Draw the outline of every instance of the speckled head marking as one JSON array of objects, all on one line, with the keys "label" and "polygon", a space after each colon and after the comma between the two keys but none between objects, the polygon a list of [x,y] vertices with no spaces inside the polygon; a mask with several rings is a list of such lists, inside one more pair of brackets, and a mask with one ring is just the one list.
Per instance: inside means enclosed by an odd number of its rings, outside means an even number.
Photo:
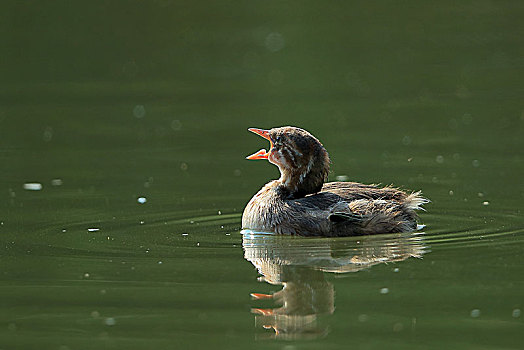
[{"label": "speckled head marking", "polygon": [[297,127],[286,126],[269,130],[253,129],[248,129],[254,132],[270,141],[270,151],[262,150],[246,158],[249,159],[266,159],[270,162],[278,166],[281,173],[280,181],[285,189],[290,193],[290,197],[296,198],[320,191],[323,184],[328,178],[330,160],[327,152],[319,140],[305,130]]}]

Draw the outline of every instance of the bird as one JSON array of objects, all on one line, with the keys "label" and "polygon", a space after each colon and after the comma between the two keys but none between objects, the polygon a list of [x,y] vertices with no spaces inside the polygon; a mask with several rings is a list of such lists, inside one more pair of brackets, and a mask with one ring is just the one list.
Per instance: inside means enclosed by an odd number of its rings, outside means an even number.
[{"label": "bird", "polygon": [[416,231],[418,222],[417,210],[424,210],[423,205],[429,202],[419,191],[408,193],[392,186],[383,187],[373,184],[364,184],[356,182],[327,182],[330,166],[330,159],[327,151],[319,140],[306,130],[291,126],[283,126],[267,130],[254,128],[248,130],[270,141],[269,151],[263,149],[245,158],[249,160],[267,160],[279,168],[280,178],[269,182],[254,195],[245,207],[242,217],[242,228],[248,230],[287,235],[328,237],[355,236]]}]

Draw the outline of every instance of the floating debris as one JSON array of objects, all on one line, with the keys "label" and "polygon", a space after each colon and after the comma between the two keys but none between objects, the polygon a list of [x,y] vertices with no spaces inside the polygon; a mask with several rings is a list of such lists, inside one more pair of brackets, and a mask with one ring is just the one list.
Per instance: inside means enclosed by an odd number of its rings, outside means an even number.
[{"label": "floating debris", "polygon": [[137,201],[139,204],[143,204],[147,202],[147,201],[146,197],[139,197],[137,200]]},{"label": "floating debris", "polygon": [[25,183],[23,186],[23,187],[25,190],[36,191],[42,190],[43,187],[41,183]]},{"label": "floating debris", "polygon": [[100,231],[100,228],[88,228],[87,231],[90,232],[95,232]]},{"label": "floating debris", "polygon": [[479,309],[473,309],[472,311],[471,309],[470,316],[474,318],[475,318],[479,317],[481,313]]}]

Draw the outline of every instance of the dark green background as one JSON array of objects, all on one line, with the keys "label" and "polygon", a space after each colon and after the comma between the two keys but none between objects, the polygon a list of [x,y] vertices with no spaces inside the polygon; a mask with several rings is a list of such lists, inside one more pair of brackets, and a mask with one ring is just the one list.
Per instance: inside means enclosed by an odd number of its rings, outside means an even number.
[{"label": "dark green background", "polygon": [[[524,75],[524,4],[520,1],[340,1],[336,2],[220,1],[193,2],[165,1],[5,1],[0,4],[0,301],[0,349],[169,348],[350,348],[521,348],[524,316],[514,317],[524,306],[523,221]],[[275,167],[264,162],[247,162],[243,158],[268,144],[245,130],[249,127],[268,128],[291,124],[309,130],[324,143],[332,159],[331,181],[344,174],[359,182],[391,184],[422,192],[433,201],[420,216],[425,225],[423,258],[392,262],[344,274],[322,273],[334,286],[336,311],[321,320],[329,331],[322,337],[285,342],[260,340],[274,332],[255,325],[250,308],[272,303],[250,300],[249,292],[275,292],[283,287],[256,281],[257,271],[243,256],[240,216],[245,203],[266,181],[279,175]],[[338,240],[291,240],[291,251],[276,249],[273,241],[259,246],[284,255],[314,256],[326,250],[331,257],[372,256],[359,250],[363,241],[351,239]],[[23,190],[26,182],[43,183],[42,191]],[[385,237],[378,247],[402,244],[394,237]],[[62,179],[62,186],[52,186],[51,179]],[[301,262],[313,272],[320,266]],[[136,203],[139,196],[148,198],[144,205]],[[480,317],[470,316],[478,308]]]}]

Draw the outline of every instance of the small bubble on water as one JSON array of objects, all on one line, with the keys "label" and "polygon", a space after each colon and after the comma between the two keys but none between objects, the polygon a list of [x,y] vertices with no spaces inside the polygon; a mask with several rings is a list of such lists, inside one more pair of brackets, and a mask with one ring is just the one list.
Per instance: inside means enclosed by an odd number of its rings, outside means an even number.
[{"label": "small bubble on water", "polygon": [[66,229],[62,229],[63,234],[64,233],[68,231]]},{"label": "small bubble on water", "polygon": [[133,109],[133,114],[135,117],[140,119],[141,118],[145,117],[146,113],[146,110],[144,105],[136,105]]},{"label": "small bubble on water", "polygon": [[52,127],[48,126],[49,127],[46,127],[43,133],[42,139],[46,142],[52,141],[51,140],[53,136],[54,132],[54,131]]},{"label": "small bubble on water", "polygon": [[406,135],[407,136],[404,136],[402,140],[402,144],[406,146],[410,145],[412,142],[412,141],[411,137]]},{"label": "small bubble on water", "polygon": [[100,228],[88,228],[87,231],[90,232],[95,232],[100,231]]},{"label": "small bubble on water", "polygon": [[397,268],[399,267],[395,268],[394,267],[393,272],[399,272],[399,268]]},{"label": "small bubble on water", "polygon": [[349,180],[349,176],[345,175],[339,175],[337,176],[336,177],[336,181],[347,181]]},{"label": "small bubble on water", "polygon": [[224,234],[227,236],[228,236],[232,235],[229,233]]},{"label": "small bubble on water", "polygon": [[180,166],[181,170],[186,171],[188,170],[188,164],[184,162],[182,162]]},{"label": "small bubble on water", "polygon": [[180,122],[181,121],[176,119],[171,122],[171,129],[175,131],[179,131],[182,127],[182,123]]},{"label": "small bubble on water", "polygon": [[478,193],[478,197],[482,198],[483,196],[484,198],[484,193],[480,192]]},{"label": "small bubble on water", "polygon": [[140,225],[143,225],[145,222],[146,221],[140,221]]},{"label": "small bubble on water", "polygon": [[112,317],[107,317],[109,318],[105,318],[104,323],[108,326],[114,326],[116,324],[116,320]]},{"label": "small bubble on water", "polygon": [[100,292],[101,295],[105,295],[106,294],[106,290],[105,289],[101,289]]},{"label": "small bubble on water", "polygon": [[491,203],[489,201],[485,201],[482,203],[484,206],[487,206]]},{"label": "small bubble on water", "polygon": [[387,288],[381,288],[380,291],[381,294],[387,294],[389,293],[389,289]]},{"label": "small bubble on water", "polygon": [[399,332],[403,330],[404,329],[404,325],[402,323],[398,322],[393,325],[393,331],[395,332]]},{"label": "small bubble on water", "polygon": [[233,175],[236,177],[237,177],[241,176],[241,171],[240,169],[236,169],[233,171]]},{"label": "small bubble on water", "polygon": [[521,310],[519,309],[514,309],[512,312],[512,317],[515,318],[519,318],[521,315]]},{"label": "small bubble on water", "polygon": [[188,233],[183,233],[180,235],[184,236],[188,236]]},{"label": "small bubble on water", "polygon": [[432,179],[433,184],[434,183],[438,183],[438,179],[435,175]]},{"label": "small bubble on water", "polygon": [[444,157],[442,155],[438,155],[436,158],[436,162],[440,164],[444,163]]},{"label": "small bubble on water", "polygon": [[85,278],[89,278],[90,276],[90,274],[88,273],[84,273],[83,277]]},{"label": "small bubble on water", "polygon": [[63,180],[58,178],[56,179],[52,179],[51,181],[51,185],[54,186],[61,186],[63,184]]},{"label": "small bubble on water", "polygon": [[143,204],[147,202],[147,199],[144,197],[139,197],[137,200],[138,203]]},{"label": "small bubble on water", "polygon": [[481,313],[479,309],[473,309],[472,311],[471,309],[470,316],[474,318],[475,318],[479,317]]},{"label": "small bubble on water", "polygon": [[269,51],[273,52],[277,52],[281,50],[285,47],[285,42],[284,38],[281,33],[276,32],[272,32],[267,35],[265,39],[265,46]]},{"label": "small bubble on water", "polygon": [[17,329],[17,327],[15,323],[9,323],[7,327],[8,330],[12,332],[16,331]]},{"label": "small bubble on water", "polygon": [[218,214],[219,215],[223,214],[222,213],[219,209]]},{"label": "small bubble on water", "polygon": [[449,193],[450,196],[453,196],[454,195],[454,191],[452,190],[450,190]]},{"label": "small bubble on water", "polygon": [[453,156],[452,156],[455,161],[456,161],[460,160],[460,154],[458,153],[454,153]]},{"label": "small bubble on water", "polygon": [[365,314],[360,314],[358,317],[358,321],[361,322],[367,322],[369,320],[369,316]]},{"label": "small bubble on water", "polygon": [[200,246],[200,242],[198,242],[197,241],[196,246]]},{"label": "small bubble on water", "polygon": [[25,183],[23,186],[23,187],[25,190],[36,191],[42,190],[43,187],[41,183]]},{"label": "small bubble on water", "polygon": [[162,261],[158,261],[158,263],[160,266],[163,262]]},{"label": "small bubble on water", "polygon": [[475,159],[475,160],[472,161],[472,166],[477,168],[478,167],[480,166],[480,161]]},{"label": "small bubble on water", "polygon": [[91,317],[93,318],[97,318],[100,317],[100,313],[97,311],[92,311],[91,313]]}]

